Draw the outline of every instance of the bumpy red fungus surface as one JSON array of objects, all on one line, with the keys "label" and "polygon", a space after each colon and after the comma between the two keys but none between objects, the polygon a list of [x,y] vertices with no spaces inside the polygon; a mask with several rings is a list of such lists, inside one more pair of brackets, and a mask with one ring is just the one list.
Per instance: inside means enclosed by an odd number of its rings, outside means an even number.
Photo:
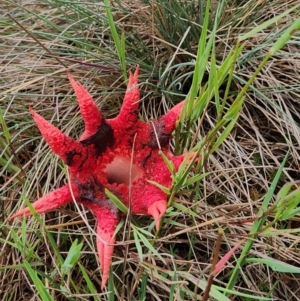
[{"label": "bumpy red fungus surface", "polygon": [[[167,194],[147,180],[154,181],[166,187],[171,187],[172,183],[171,173],[159,153],[160,148],[177,169],[183,160],[185,155],[173,156],[170,150],[169,141],[177,119],[184,103],[180,103],[174,107],[165,115],[153,123],[145,123],[138,119],[138,109],[140,96],[137,82],[139,67],[134,74],[130,73],[128,86],[119,115],[112,119],[105,119],[96,106],[91,96],[80,83],[76,82],[69,73],[69,80],[76,94],[85,126],[85,130],[77,142],[52,125],[32,109],[30,111],[41,133],[51,148],[65,163],[68,167],[70,176],[70,183],[49,193],[33,203],[34,209],[39,213],[49,212],[73,201],[73,198],[93,212],[97,221],[97,245],[102,272],[102,289],[107,281],[115,242],[114,231],[122,215],[114,204],[105,194],[104,189],[106,188],[114,194],[130,209],[132,214],[141,214],[152,215],[155,220],[157,229],[159,229],[161,217],[165,213],[167,206]],[[28,207],[9,217],[11,219],[32,214]]]}]

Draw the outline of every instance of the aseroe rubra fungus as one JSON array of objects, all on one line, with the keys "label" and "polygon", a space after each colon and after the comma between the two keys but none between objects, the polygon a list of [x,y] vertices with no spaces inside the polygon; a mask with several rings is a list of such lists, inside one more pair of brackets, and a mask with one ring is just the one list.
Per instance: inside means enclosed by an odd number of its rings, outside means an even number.
[{"label": "aseroe rubra fungus", "polygon": [[[161,216],[165,213],[167,206],[167,194],[162,190],[148,181],[154,181],[166,187],[171,187],[172,183],[171,173],[159,153],[160,148],[177,169],[183,160],[185,155],[173,156],[170,150],[169,141],[176,122],[183,106],[183,101],[171,109],[168,113],[152,123],[145,123],[138,119],[139,91],[137,84],[139,67],[129,78],[128,86],[119,115],[112,119],[105,119],[96,106],[91,96],[80,83],[76,82],[69,73],[69,79],[78,100],[82,117],[86,128],[78,141],[76,141],[64,134],[32,109],[29,110],[41,133],[51,148],[64,162],[68,166],[70,177],[70,183],[47,194],[33,203],[34,209],[39,213],[49,212],[75,200],[91,210],[97,219],[97,245],[102,272],[102,289],[107,281],[115,242],[114,231],[122,215],[112,201],[106,196],[104,189],[106,188],[118,197],[130,209],[132,214],[141,214],[152,215],[155,220],[157,229],[159,229]],[[28,207],[9,217],[11,219],[32,214]]]}]

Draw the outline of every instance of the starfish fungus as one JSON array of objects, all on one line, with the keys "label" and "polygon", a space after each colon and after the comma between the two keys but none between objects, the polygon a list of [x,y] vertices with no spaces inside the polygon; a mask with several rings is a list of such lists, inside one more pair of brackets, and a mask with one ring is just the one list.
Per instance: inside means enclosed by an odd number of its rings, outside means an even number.
[{"label": "starfish fungus", "polygon": [[[56,209],[75,200],[93,212],[97,222],[97,245],[102,273],[102,288],[104,288],[108,279],[115,241],[114,231],[123,215],[105,193],[105,188],[117,196],[130,210],[131,214],[143,214],[153,216],[158,230],[160,226],[160,221],[167,208],[167,193],[152,183],[155,182],[170,189],[172,185],[171,173],[161,156],[160,151],[164,153],[169,160],[173,162],[176,170],[184,159],[184,155],[174,156],[170,150],[169,141],[184,102],[179,103],[166,114],[153,123],[147,123],[138,119],[138,109],[140,97],[137,84],[139,68],[138,66],[134,74],[130,73],[128,86],[119,115],[112,119],[106,119],[98,109],[91,96],[80,83],[74,80],[70,74],[68,76],[77,98],[84,123],[85,129],[78,141],[74,140],[63,133],[30,108],[30,112],[42,135],[54,153],[60,157],[68,167],[71,182],[47,194],[33,203],[33,207],[37,213],[45,213]],[[31,215],[31,210],[27,207],[11,216],[10,220],[20,217]]]}]

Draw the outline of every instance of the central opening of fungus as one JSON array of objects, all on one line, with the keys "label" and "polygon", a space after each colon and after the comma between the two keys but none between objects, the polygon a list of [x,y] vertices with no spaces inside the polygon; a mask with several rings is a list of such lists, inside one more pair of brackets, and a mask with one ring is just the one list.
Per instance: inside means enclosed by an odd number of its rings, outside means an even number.
[{"label": "central opening of fungus", "polygon": [[138,179],[143,176],[143,171],[139,166],[135,164],[131,164],[131,161],[127,158],[120,156],[116,156],[113,161],[109,164],[107,166],[104,171],[107,173],[107,177],[108,183],[113,184],[113,183],[129,185],[130,181],[132,182]]}]

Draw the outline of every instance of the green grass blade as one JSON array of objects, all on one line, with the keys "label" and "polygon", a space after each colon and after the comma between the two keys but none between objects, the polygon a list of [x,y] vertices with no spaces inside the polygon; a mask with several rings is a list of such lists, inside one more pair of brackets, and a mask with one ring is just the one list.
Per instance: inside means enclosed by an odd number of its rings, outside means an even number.
[{"label": "green grass blade", "polygon": [[[281,15],[276,16],[257,26],[250,31],[243,35],[244,36],[239,37],[239,40],[242,41],[246,40],[252,37],[259,32],[260,32],[268,27],[273,24],[279,21],[284,17],[288,15],[292,12],[298,8],[299,8],[300,4],[298,4],[280,14]],[[297,23],[297,22],[298,21],[294,22]]]},{"label": "green grass blade", "polygon": [[300,18],[294,22],[284,33],[270,49],[269,52],[270,55],[272,55],[278,51],[284,46],[287,44],[287,43],[295,33],[299,30],[300,30]]},{"label": "green grass blade", "polygon": [[269,266],[272,270],[276,272],[287,273],[294,273],[299,274],[300,272],[300,268],[272,258],[250,258],[252,257],[245,259],[245,263],[260,263]]},{"label": "green grass blade", "polygon": [[27,271],[36,287],[37,290],[40,296],[43,301],[54,301],[54,300],[49,293],[42,282],[37,275],[37,274],[32,268],[28,261],[24,260],[24,265],[27,270]]},{"label": "green grass blade", "polygon": [[160,254],[149,241],[141,232],[138,228],[133,225],[132,224],[132,228],[135,230],[137,237],[137,241],[139,241],[139,238],[143,243],[144,245],[148,250],[150,252],[156,256],[165,264],[166,264],[165,260],[163,258]]},{"label": "green grass blade", "polygon": [[252,247],[253,243],[253,239],[256,238],[258,230],[261,230],[267,218],[267,217],[262,215],[267,209],[273,196],[279,180],[281,176],[283,169],[288,157],[289,153],[287,153],[284,158],[274,178],[262,203],[261,207],[259,211],[258,216],[263,216],[256,221],[254,223],[251,229],[250,234],[251,238],[246,243],[241,253],[227,285],[227,289],[233,289],[239,275],[241,269],[244,264],[246,257]]},{"label": "green grass blade", "polygon": [[71,246],[67,256],[64,262],[61,267],[61,271],[63,275],[65,275],[69,273],[70,271],[74,266],[78,259],[79,259],[81,250],[83,246],[83,243],[78,244],[78,241],[79,240],[75,239]]},{"label": "green grass blade", "polygon": [[116,207],[124,213],[126,214],[128,213],[128,209],[124,203],[116,196],[106,188],[105,189],[105,193],[108,198],[116,205]]},{"label": "green grass blade", "polygon": [[92,282],[87,272],[86,271],[86,270],[79,262],[78,265],[85,280],[88,288],[89,292],[95,295],[96,296],[93,296],[94,301],[99,301],[98,297],[97,296],[97,289],[96,291],[95,287]]},{"label": "green grass blade", "polygon": [[117,31],[116,25],[114,21],[109,0],[104,0],[105,8],[107,16],[108,23],[110,27],[111,32],[116,48],[120,63],[122,72],[125,80],[127,81],[127,74],[125,56],[125,42],[124,31],[121,35],[121,39]]}]

